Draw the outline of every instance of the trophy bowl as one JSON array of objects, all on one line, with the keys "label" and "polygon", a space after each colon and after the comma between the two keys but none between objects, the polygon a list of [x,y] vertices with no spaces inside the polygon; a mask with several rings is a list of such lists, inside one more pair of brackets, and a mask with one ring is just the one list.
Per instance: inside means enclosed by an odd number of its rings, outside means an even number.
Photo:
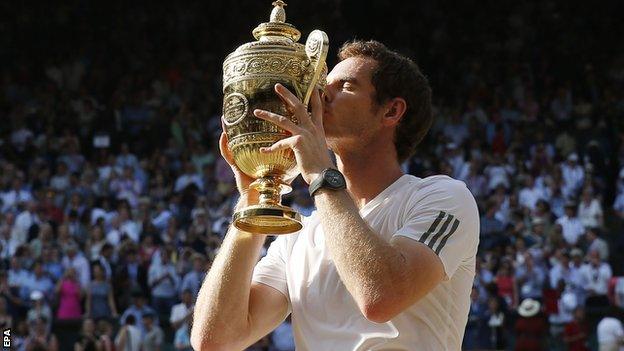
[{"label": "trophy bowl", "polygon": [[292,190],[286,180],[295,178],[298,171],[293,151],[289,149],[266,153],[260,153],[260,147],[267,147],[280,140],[289,137],[290,133],[270,122],[257,118],[252,114],[255,109],[267,110],[290,118],[295,123],[299,123],[274,90],[276,82],[284,85],[307,105],[314,89],[323,88],[326,82],[327,68],[325,61],[328,49],[328,37],[323,31],[313,30],[308,37],[305,46],[299,43],[300,33],[293,25],[285,22],[285,3],[279,0],[274,2],[269,21],[261,24],[252,31],[256,41],[243,44],[225,58],[223,65],[223,123],[228,139],[228,145],[233,155],[236,166],[247,175],[256,180],[249,186],[260,193],[258,204],[248,206],[234,213],[233,223],[237,229],[256,234],[286,234],[298,231],[302,226],[300,216],[295,210],[281,204],[281,196]]}]

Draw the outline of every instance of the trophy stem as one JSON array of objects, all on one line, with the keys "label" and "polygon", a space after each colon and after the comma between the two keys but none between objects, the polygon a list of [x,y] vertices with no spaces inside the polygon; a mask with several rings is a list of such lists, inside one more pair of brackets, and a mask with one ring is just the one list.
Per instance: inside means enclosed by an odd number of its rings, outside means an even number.
[{"label": "trophy stem", "polygon": [[279,205],[281,198],[281,194],[289,193],[292,189],[290,186],[284,183],[278,178],[268,176],[266,177],[258,178],[257,180],[250,184],[250,188],[254,189],[259,192],[259,205]]},{"label": "trophy stem", "polygon": [[249,187],[258,191],[260,195],[258,204],[246,207],[235,213],[233,217],[233,221],[236,228],[250,233],[279,235],[280,234],[289,234],[298,231],[302,228],[301,218],[299,214],[290,208],[280,204],[281,195],[289,192],[293,189],[277,177],[268,176],[262,177],[251,183]]}]

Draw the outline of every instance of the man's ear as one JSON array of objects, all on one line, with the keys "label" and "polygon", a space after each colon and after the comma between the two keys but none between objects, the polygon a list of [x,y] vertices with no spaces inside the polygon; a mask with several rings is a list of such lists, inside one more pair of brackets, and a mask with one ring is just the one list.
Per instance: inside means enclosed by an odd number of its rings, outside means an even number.
[{"label": "man's ear", "polygon": [[390,100],[386,103],[385,113],[383,117],[382,122],[385,126],[395,126],[399,124],[405,113],[407,108],[406,101],[402,98],[398,97]]}]

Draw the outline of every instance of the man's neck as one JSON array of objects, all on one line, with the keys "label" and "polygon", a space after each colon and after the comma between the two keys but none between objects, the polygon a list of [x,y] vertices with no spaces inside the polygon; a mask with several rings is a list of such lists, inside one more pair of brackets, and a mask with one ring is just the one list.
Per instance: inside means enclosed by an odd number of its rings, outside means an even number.
[{"label": "man's neck", "polygon": [[357,153],[353,153],[342,157],[337,156],[337,164],[339,169],[345,176],[347,183],[347,189],[358,207],[361,208],[367,203],[402,176],[403,172],[399,163],[392,153],[376,149],[368,149]]}]

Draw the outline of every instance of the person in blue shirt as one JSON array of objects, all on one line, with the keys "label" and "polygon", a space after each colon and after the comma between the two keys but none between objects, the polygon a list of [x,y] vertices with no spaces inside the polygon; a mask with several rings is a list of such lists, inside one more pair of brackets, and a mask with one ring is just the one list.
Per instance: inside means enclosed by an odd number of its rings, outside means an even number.
[{"label": "person in blue shirt", "polygon": [[136,291],[132,293],[133,300],[133,304],[126,309],[122,315],[119,322],[122,326],[126,323],[126,319],[129,315],[133,315],[135,320],[137,321],[137,326],[141,330],[142,334],[145,334],[145,327],[142,322],[143,318],[142,317],[146,314],[150,314],[154,315],[154,324],[157,325],[159,324],[158,316],[153,308],[146,304],[146,298],[142,292]]}]

